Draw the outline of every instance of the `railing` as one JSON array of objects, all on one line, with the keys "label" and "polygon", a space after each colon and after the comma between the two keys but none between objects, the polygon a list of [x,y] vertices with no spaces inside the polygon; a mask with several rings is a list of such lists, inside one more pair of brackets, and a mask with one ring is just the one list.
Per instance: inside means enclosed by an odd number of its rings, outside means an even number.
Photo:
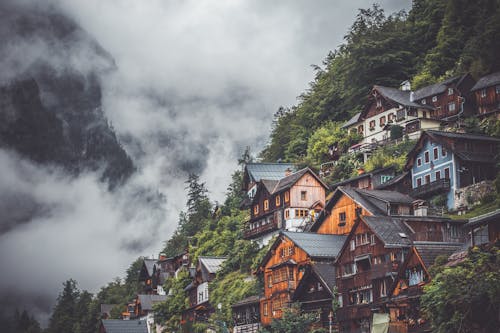
[{"label": "railing", "polygon": [[252,229],[248,228],[248,227],[244,230],[243,237],[246,239],[250,239],[259,235],[263,233],[278,229],[278,223],[276,222],[271,222]]},{"label": "railing", "polygon": [[417,198],[419,197],[423,197],[442,192],[446,192],[450,190],[450,180],[448,179],[441,179],[422,185],[412,190],[411,193],[412,196]]}]

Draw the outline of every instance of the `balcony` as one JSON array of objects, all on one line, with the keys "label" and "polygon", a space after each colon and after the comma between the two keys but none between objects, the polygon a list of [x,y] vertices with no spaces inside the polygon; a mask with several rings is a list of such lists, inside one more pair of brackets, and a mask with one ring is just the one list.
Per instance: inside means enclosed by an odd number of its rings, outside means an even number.
[{"label": "balcony", "polygon": [[411,192],[411,196],[418,198],[422,198],[430,196],[436,194],[448,192],[450,189],[450,179],[440,179],[435,181],[425,184],[413,189]]},{"label": "balcony", "polygon": [[248,228],[248,224],[243,233],[243,237],[246,239],[251,239],[256,237],[262,234],[270,232],[278,229],[278,224],[275,220],[275,222],[271,222],[252,229]]}]

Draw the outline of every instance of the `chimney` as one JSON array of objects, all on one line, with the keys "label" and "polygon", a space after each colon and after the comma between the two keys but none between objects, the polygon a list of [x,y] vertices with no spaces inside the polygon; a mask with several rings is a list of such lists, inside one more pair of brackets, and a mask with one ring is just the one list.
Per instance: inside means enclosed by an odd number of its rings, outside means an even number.
[{"label": "chimney", "polygon": [[285,171],[285,177],[289,176],[293,173],[292,172],[291,168],[287,168]]},{"label": "chimney", "polygon": [[357,169],[358,175],[361,175],[365,173],[365,172],[364,168],[359,168]]}]

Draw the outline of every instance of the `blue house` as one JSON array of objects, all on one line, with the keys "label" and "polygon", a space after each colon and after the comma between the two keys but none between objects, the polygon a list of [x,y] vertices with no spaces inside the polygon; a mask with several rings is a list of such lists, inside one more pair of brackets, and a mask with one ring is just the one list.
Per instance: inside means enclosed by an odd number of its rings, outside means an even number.
[{"label": "blue house", "polygon": [[423,133],[413,149],[408,155],[408,159],[405,168],[411,174],[412,196],[417,198],[428,199],[439,194],[446,194],[448,210],[453,210],[457,208],[455,197],[456,190],[482,181],[496,178],[495,165],[495,157],[498,153],[500,139],[484,135],[446,132],[430,130]]}]

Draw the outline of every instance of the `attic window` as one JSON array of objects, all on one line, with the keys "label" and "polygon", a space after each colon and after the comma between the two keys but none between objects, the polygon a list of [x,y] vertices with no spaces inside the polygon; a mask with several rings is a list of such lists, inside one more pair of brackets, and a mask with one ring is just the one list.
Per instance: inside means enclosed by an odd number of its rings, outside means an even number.
[{"label": "attic window", "polygon": [[487,96],[486,89],[482,89],[481,92],[481,97],[483,98]]},{"label": "attic window", "polygon": [[284,195],[284,200],[285,202],[289,202],[290,196],[290,195],[289,191],[286,191]]},{"label": "attic window", "polygon": [[307,200],[307,191],[302,191],[300,192],[301,198],[302,202],[303,201]]},{"label": "attic window", "polygon": [[346,213],[344,212],[340,212],[339,215],[339,221],[338,225],[341,226],[345,226],[346,224]]},{"label": "attic window", "polygon": [[422,99],[421,102],[421,104],[425,105],[426,103],[426,99]]},{"label": "attic window", "polygon": [[454,91],[453,88],[448,88],[448,95],[453,95]]}]

